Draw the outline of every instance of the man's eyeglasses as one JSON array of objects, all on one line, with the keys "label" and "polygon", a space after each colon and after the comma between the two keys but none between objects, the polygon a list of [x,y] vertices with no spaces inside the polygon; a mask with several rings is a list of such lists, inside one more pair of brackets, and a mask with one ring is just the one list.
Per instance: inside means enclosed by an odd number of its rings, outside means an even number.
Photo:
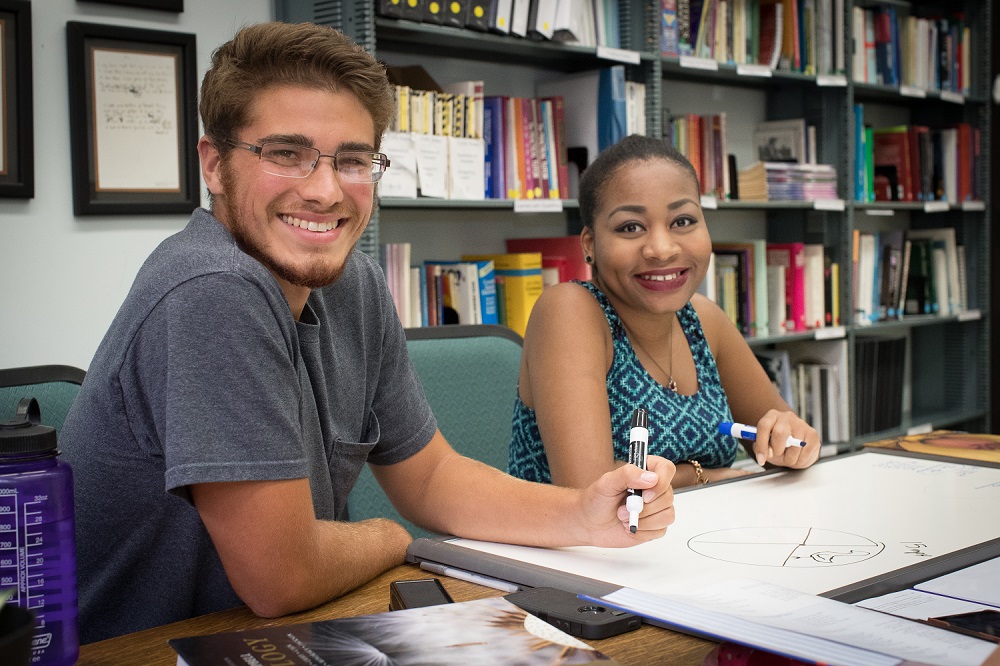
[{"label": "man's eyeglasses", "polygon": [[330,157],[337,172],[342,180],[355,183],[373,183],[379,181],[391,161],[384,153],[364,151],[341,151],[333,155],[324,155],[318,149],[298,144],[269,142],[258,145],[233,141],[226,141],[229,145],[255,153],[259,156],[261,167],[265,173],[281,177],[296,178],[307,178],[315,169],[321,157]]}]

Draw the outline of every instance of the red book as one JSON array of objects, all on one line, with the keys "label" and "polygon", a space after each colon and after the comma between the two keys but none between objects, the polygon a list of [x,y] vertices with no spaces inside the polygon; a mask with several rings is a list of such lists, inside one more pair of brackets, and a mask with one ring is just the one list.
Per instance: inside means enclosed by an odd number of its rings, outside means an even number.
[{"label": "red book", "polygon": [[560,258],[564,261],[559,264],[560,273],[559,282],[565,282],[575,279],[585,281],[591,280],[591,266],[585,262],[579,235],[542,238],[510,238],[506,240],[506,249],[508,253],[517,253],[540,252],[544,260],[551,258]]},{"label": "red book", "polygon": [[883,196],[882,188],[876,188],[876,200],[914,201],[911,176],[910,142],[906,125],[887,128],[881,128],[874,130],[873,160],[876,176],[881,172],[888,176],[894,192],[887,198]]},{"label": "red book", "polygon": [[974,149],[973,144],[972,127],[967,123],[959,123],[957,127],[957,187],[958,201],[962,202],[972,200],[972,186],[973,172],[972,165]]},{"label": "red book", "polygon": [[787,320],[792,321],[794,331],[806,331],[805,298],[805,267],[804,244],[800,242],[790,243],[767,243],[767,265],[781,265],[785,267]]},{"label": "red book", "polygon": [[907,126],[908,147],[910,158],[910,176],[909,187],[915,201],[923,200],[921,177],[921,166],[919,144],[918,130],[916,126]]},{"label": "red book", "polygon": [[769,65],[772,69],[776,68],[781,55],[782,41],[781,27],[783,16],[779,12],[779,7],[771,0],[765,0],[760,3],[759,34],[759,42],[757,60],[760,64]]}]

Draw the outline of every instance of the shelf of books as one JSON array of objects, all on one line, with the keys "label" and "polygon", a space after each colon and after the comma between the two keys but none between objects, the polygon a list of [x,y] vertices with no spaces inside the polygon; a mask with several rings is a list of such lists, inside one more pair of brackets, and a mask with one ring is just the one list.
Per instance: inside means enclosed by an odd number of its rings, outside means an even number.
[{"label": "shelf of books", "polygon": [[[988,431],[988,333],[989,217],[985,191],[990,124],[988,103],[989,74],[983,64],[989,51],[991,2],[922,2],[858,3],[850,8],[850,23],[856,49],[850,66],[853,145],[851,211],[853,340],[852,375],[856,388],[855,412],[857,437],[870,440],[873,433],[894,434],[931,427],[953,427]],[[871,385],[888,372],[899,376],[901,392],[891,386],[888,394]],[[897,370],[883,372],[883,359]],[[881,422],[878,415],[890,414],[889,422]]]},{"label": "shelf of books", "polygon": [[465,199],[445,200],[433,198],[380,197],[378,206],[382,209],[485,209],[510,210],[535,209],[530,212],[557,212],[564,210],[578,208],[578,202],[574,199],[563,199],[555,200],[551,203],[544,201],[529,205],[514,199]]},{"label": "shelf of books", "polygon": [[[988,57],[991,0],[901,0],[557,0],[438,3],[343,2],[339,18],[320,18],[324,2],[285,0],[283,19],[323,21],[345,30],[386,62],[397,92],[396,118],[382,145],[394,165],[380,184],[380,206],[360,247],[383,261],[403,322],[410,326],[497,321],[522,332],[533,299],[547,284],[590,276],[579,250],[577,188],[580,173],[599,151],[631,132],[665,137],[689,157],[700,178],[703,208],[715,243],[713,266],[702,287],[739,327],[789,404],[815,424],[832,450],[854,450],[871,439],[939,427],[988,431],[989,276],[990,216],[988,191],[990,118]],[[527,283],[508,279],[530,273]]]}]

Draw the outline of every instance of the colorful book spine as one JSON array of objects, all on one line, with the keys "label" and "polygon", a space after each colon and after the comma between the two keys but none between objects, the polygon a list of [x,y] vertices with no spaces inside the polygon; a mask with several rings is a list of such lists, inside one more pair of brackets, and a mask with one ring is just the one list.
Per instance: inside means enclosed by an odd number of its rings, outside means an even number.
[{"label": "colorful book spine", "polygon": [[768,265],[780,265],[785,267],[786,289],[786,303],[788,314],[788,319],[792,324],[792,331],[806,331],[805,294],[805,267],[804,244],[800,242],[791,243],[768,243],[767,247]]},{"label": "colorful book spine", "polygon": [[676,57],[680,55],[678,39],[678,29],[677,0],[661,0],[661,53],[663,56]]},{"label": "colorful book spine", "polygon": [[461,260],[471,262],[475,261],[492,260],[494,264],[498,298],[498,308],[502,316],[499,321],[524,337],[531,310],[543,290],[542,273],[542,254],[536,253],[516,253],[485,255],[464,255]]}]

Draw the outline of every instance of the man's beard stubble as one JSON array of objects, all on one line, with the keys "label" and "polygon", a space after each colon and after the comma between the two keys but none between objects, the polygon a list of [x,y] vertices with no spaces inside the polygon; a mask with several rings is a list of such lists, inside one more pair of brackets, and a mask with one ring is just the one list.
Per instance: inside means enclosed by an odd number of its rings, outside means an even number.
[{"label": "man's beard stubble", "polygon": [[[315,262],[310,266],[298,268],[279,263],[268,253],[267,249],[249,229],[242,219],[238,208],[234,202],[243,195],[237,186],[236,179],[228,163],[224,162],[221,168],[221,179],[225,193],[235,193],[235,196],[216,197],[216,201],[222,204],[227,222],[227,227],[240,249],[258,261],[273,274],[291,284],[312,289],[324,287],[334,283],[341,276],[351,253],[347,255],[345,262],[337,266],[329,267],[321,262]],[[269,219],[277,216],[268,211]]]}]

